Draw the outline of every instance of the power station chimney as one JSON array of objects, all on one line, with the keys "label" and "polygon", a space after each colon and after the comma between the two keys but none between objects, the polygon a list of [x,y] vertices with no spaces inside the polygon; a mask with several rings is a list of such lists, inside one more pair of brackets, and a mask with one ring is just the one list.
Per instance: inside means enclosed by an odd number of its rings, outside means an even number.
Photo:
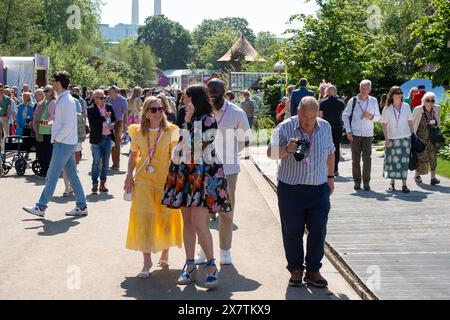
[{"label": "power station chimney", "polygon": [[154,0],[154,15],[162,15],[162,3],[161,5],[162,0]]},{"label": "power station chimney", "polygon": [[140,19],[139,10],[139,0],[133,0],[132,3],[132,24],[138,25],[139,23],[139,17]]}]

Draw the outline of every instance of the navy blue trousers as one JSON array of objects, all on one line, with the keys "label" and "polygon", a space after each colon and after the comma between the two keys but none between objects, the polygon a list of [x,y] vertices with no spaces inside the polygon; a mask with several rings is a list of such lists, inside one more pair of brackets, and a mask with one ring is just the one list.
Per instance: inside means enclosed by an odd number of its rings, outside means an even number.
[{"label": "navy blue trousers", "polygon": [[[279,209],[281,218],[283,241],[288,264],[287,269],[291,271],[298,269],[305,269],[309,272],[319,272],[322,266],[321,262],[324,255],[324,248],[327,229],[328,216],[330,209],[330,190],[327,184],[316,186],[297,185],[295,186],[289,185],[279,181],[278,188],[278,195]],[[304,253],[303,238],[306,226],[308,233],[306,258]]]}]

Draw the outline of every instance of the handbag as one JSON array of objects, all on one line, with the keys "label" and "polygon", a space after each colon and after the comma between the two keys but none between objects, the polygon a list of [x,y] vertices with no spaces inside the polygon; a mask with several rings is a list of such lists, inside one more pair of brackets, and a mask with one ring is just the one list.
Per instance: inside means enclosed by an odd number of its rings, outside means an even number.
[{"label": "handbag", "polygon": [[[123,198],[125,201],[130,202],[132,201],[134,190],[134,188],[132,188],[131,192],[128,192],[125,190]],[[140,167],[135,173],[133,177],[133,181],[134,180],[147,164],[149,160],[149,157],[146,158],[146,159]]]},{"label": "handbag", "polygon": [[409,169],[410,171],[414,171],[418,169],[419,163],[417,153],[415,151],[411,150],[409,164]]},{"label": "handbag", "polygon": [[411,137],[411,142],[412,150],[417,153],[421,153],[425,151],[426,147],[425,143],[416,135],[414,133]]},{"label": "handbag", "polygon": [[434,145],[444,143],[445,141],[445,139],[441,131],[438,127],[430,127],[430,139],[431,141]]}]

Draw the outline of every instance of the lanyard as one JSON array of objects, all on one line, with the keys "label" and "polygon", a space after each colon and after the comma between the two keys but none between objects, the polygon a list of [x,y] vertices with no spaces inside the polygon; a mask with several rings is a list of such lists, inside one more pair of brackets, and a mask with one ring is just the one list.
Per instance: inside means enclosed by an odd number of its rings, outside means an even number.
[{"label": "lanyard", "polygon": [[229,107],[227,100],[225,103],[225,109],[223,113],[217,123],[218,123],[218,127],[220,125],[224,118],[224,117],[228,110],[228,105]]},{"label": "lanyard", "polygon": [[358,105],[363,115],[366,111],[367,112],[369,105],[369,103],[370,99],[368,98],[367,100],[366,107],[363,111],[362,106],[360,102],[358,102]]},{"label": "lanyard", "polygon": [[[396,122],[396,126],[398,129],[400,118],[401,118],[402,106],[403,105],[401,105],[398,113],[397,112],[394,106],[393,107],[394,114]],[[398,115],[397,117],[397,113]]]},{"label": "lanyard", "polygon": [[154,157],[155,152],[158,144],[159,144],[160,141],[162,136],[161,131],[162,133],[161,126],[158,131],[157,138],[156,136],[155,142],[153,148],[150,149],[150,129],[147,136],[147,143],[148,147],[149,155],[148,157],[149,161],[147,165],[147,172],[150,168],[150,166]]}]

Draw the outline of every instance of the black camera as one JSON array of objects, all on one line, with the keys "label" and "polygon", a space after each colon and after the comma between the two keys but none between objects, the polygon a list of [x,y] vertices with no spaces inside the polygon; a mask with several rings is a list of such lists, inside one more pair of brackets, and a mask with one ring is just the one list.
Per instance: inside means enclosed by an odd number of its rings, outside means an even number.
[{"label": "black camera", "polygon": [[299,139],[295,142],[298,146],[297,150],[294,154],[295,160],[299,162],[304,160],[310,148],[310,142],[309,142],[305,140]]}]

